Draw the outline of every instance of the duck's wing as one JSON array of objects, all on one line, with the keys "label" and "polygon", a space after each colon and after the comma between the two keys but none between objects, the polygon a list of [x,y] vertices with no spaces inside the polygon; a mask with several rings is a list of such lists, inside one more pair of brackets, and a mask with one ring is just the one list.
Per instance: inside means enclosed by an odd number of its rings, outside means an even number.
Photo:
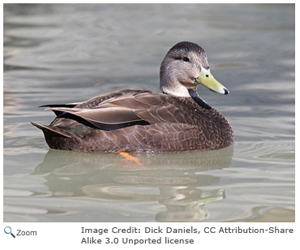
[{"label": "duck's wing", "polygon": [[82,108],[97,108],[97,106],[102,104],[104,102],[111,101],[117,98],[124,96],[126,96],[126,98],[131,95],[135,96],[135,95],[143,93],[152,93],[152,92],[148,90],[132,89],[124,89],[117,91],[113,92],[94,97],[88,100],[81,102],[74,103],[60,104],[49,104],[38,106],[41,107],[62,107],[71,108],[75,107]]},{"label": "duck's wing", "polygon": [[80,103],[72,103],[68,104],[49,104],[38,106],[41,107],[63,107],[72,108],[79,104]]},{"label": "duck's wing", "polygon": [[188,123],[181,108],[174,105],[172,98],[162,94],[157,94],[150,92],[142,93],[135,95],[123,95],[109,99],[107,99],[96,105],[95,108],[67,107],[52,107],[45,109],[54,111],[59,118],[70,118],[78,121],[82,123],[88,123],[99,129],[111,130],[136,125],[144,125],[160,123]]},{"label": "duck's wing", "polygon": [[116,99],[124,97],[127,98],[131,96],[135,96],[140,94],[143,93],[152,93],[152,92],[147,90],[133,89],[124,89],[122,90],[121,90],[109,93],[94,97],[86,101],[77,104],[76,107],[81,108],[96,108],[98,107],[104,103],[111,102]]},{"label": "duck's wing", "polygon": [[111,130],[138,124],[143,125],[149,124],[134,113],[134,110],[124,107],[111,107],[91,109],[66,108],[63,107],[61,108],[48,108],[45,110],[51,110],[56,113],[58,118],[69,118],[77,121],[84,124],[89,125],[89,124],[97,128],[107,130]]}]

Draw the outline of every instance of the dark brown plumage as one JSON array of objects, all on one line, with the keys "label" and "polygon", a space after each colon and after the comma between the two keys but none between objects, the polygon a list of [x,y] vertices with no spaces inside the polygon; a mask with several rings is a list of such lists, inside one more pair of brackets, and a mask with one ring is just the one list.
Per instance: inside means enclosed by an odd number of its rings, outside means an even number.
[{"label": "dark brown plumage", "polygon": [[181,42],[170,49],[161,66],[161,88],[164,94],[155,93],[144,90],[122,90],[99,96],[78,104],[58,105],[46,105],[48,110],[54,111],[57,116],[49,126],[33,123],[32,124],[41,129],[50,148],[67,150],[97,152],[175,152],[217,149],[227,147],[233,143],[233,131],[227,119],[203,101],[196,92],[197,85],[201,83],[215,91],[227,95],[228,89],[216,82],[210,73],[205,51],[199,46],[188,42]]}]

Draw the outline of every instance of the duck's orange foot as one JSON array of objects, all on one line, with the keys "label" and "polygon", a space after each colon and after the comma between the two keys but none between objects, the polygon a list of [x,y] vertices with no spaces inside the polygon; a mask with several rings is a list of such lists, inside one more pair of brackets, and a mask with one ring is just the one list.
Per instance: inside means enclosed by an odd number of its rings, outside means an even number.
[{"label": "duck's orange foot", "polygon": [[126,159],[135,163],[140,166],[144,168],[144,167],[136,157],[130,155],[129,153],[125,152],[120,152],[119,154],[125,158]]}]

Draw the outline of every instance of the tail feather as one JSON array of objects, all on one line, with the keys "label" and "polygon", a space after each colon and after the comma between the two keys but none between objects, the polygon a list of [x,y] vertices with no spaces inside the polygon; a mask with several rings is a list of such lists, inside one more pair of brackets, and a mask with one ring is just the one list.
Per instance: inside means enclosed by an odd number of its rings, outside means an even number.
[{"label": "tail feather", "polygon": [[44,133],[51,132],[58,135],[68,138],[72,138],[71,134],[70,134],[67,132],[63,130],[58,128],[54,128],[49,126],[37,123],[31,122],[31,124],[42,130],[43,130]]}]

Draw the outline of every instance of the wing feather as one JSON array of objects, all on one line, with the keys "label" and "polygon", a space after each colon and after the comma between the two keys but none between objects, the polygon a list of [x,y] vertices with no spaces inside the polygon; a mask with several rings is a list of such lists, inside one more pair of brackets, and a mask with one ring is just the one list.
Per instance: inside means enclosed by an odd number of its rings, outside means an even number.
[{"label": "wing feather", "polygon": [[[55,105],[46,109],[54,111],[59,118],[70,118],[85,123],[87,122],[100,129],[115,129],[127,126],[138,125],[143,125],[163,123],[187,123],[190,118],[186,116],[186,110],[183,110],[181,105],[176,104],[177,101],[173,98],[163,94],[158,94],[150,92],[145,92],[133,94],[130,91],[129,94],[119,95],[121,94],[110,95],[114,97],[110,98],[104,95],[100,96],[102,100],[101,102],[97,101],[97,98],[92,99],[88,102],[73,107],[65,105],[66,106],[59,107]],[[92,106],[92,102],[97,103]]]}]

